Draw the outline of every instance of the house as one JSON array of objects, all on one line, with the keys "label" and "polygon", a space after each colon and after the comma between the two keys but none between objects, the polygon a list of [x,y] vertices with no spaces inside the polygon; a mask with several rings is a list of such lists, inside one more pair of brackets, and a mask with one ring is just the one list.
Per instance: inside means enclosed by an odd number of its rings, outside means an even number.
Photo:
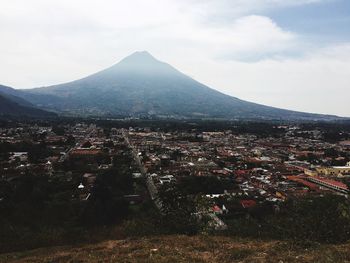
[{"label": "house", "polygon": [[223,214],[223,210],[217,205],[215,205],[212,207],[212,211],[216,214]]},{"label": "house", "polygon": [[241,200],[240,203],[241,204],[243,208],[252,208],[256,206],[256,201],[254,200],[249,199],[247,200]]},{"label": "house", "polygon": [[321,175],[330,176],[336,176],[341,177],[345,175],[350,175],[350,162],[348,162],[346,166],[342,166],[324,167],[320,167],[316,168],[317,173]]},{"label": "house", "polygon": [[175,181],[175,179],[173,175],[167,175],[159,177],[160,184],[168,183],[172,183],[170,182]]}]

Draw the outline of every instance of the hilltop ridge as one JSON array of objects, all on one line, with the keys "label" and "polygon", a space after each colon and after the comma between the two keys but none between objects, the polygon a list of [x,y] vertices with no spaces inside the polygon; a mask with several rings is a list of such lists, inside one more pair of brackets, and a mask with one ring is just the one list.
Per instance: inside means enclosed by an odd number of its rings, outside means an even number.
[{"label": "hilltop ridge", "polygon": [[267,241],[231,238],[222,236],[191,236],[171,235],[169,236],[159,236],[105,241],[94,244],[77,245],[71,246],[42,248],[18,253],[0,254],[0,262],[7,262],[17,263],[28,262],[140,262],[198,262],[207,263],[260,262],[344,262],[350,259],[350,244],[338,245],[322,245],[312,244],[304,247],[300,244],[283,241]]}]

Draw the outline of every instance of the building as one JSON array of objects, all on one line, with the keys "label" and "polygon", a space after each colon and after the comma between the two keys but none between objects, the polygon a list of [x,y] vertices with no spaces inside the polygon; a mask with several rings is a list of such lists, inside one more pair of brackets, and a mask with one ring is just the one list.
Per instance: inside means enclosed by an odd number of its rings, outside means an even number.
[{"label": "building", "polygon": [[346,166],[340,166],[326,167],[322,167],[316,168],[316,170],[319,175],[332,176],[336,176],[341,177],[346,175],[350,175],[350,162],[348,162]]},{"label": "building", "polygon": [[343,183],[337,181],[315,176],[316,177],[308,177],[307,180],[317,184],[333,190],[346,194],[348,194],[349,190],[347,186]]}]

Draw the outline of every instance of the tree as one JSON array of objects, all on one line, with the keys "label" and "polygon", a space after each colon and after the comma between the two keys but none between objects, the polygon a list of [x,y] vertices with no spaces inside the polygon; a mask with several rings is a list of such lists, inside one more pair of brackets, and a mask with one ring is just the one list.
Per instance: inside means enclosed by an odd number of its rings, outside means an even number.
[{"label": "tree", "polygon": [[56,125],[55,124],[52,128],[52,130],[55,134],[59,136],[63,136],[65,134],[65,130],[64,127]]},{"label": "tree", "polygon": [[343,242],[350,239],[350,201],[341,196],[331,195],[325,195],[327,196],[312,198],[312,197],[288,201],[281,210],[281,215],[272,220],[275,229],[282,229],[281,235],[297,239],[303,239],[321,242]]},{"label": "tree", "polygon": [[159,189],[159,199],[162,204],[162,211],[163,215],[162,218],[163,226],[168,232],[173,233],[194,234],[198,232],[201,228],[198,216],[197,215],[199,202],[197,202],[198,198],[197,197],[188,195],[181,190],[177,185],[173,184],[171,185],[165,185]]},{"label": "tree", "polygon": [[114,223],[118,220],[120,220],[126,216],[128,212],[128,204],[122,197],[118,197],[113,194],[111,187],[101,180],[97,180],[91,192],[91,196],[88,201],[87,205],[85,208],[82,219],[84,223],[91,226],[96,225],[106,225]]},{"label": "tree", "polygon": [[75,140],[74,136],[70,135],[69,135],[66,140],[66,143],[70,145],[74,145],[75,144]]}]

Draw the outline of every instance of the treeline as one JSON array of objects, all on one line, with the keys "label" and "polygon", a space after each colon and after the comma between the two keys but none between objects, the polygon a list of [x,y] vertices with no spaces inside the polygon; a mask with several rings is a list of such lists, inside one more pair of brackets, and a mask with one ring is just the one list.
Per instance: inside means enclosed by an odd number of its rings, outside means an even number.
[{"label": "treeline", "polygon": [[67,177],[52,177],[32,174],[28,173],[10,180],[0,179],[0,252],[28,249],[44,246],[70,244],[80,242],[90,242],[106,238],[111,238],[112,228],[119,224],[129,216],[129,203],[123,196],[133,192],[133,183],[129,168],[131,163],[131,156],[116,156],[113,168],[99,174],[90,192],[89,198],[85,201],[79,198],[81,193],[78,187],[81,181],[81,175],[73,175],[69,181]]},{"label": "treeline", "polygon": [[[101,175],[95,185],[91,196],[87,202],[72,199],[72,195],[77,194],[71,189],[79,183],[79,177],[71,182],[29,175],[12,187],[10,182],[1,182],[0,191],[5,201],[0,202],[0,252],[35,248],[35,247],[99,241],[104,239],[171,234],[185,234],[190,235],[206,233],[225,235],[238,237],[325,243],[338,243],[350,241],[350,201],[341,196],[329,195],[321,197],[312,197],[293,199],[279,205],[278,209],[271,205],[258,206],[233,215],[222,215],[223,220],[230,226],[227,231],[213,233],[208,225],[205,217],[199,218],[198,214],[214,204],[200,193],[191,189],[182,188],[180,184],[160,188],[159,195],[163,207],[161,214],[149,200],[137,206],[131,206],[121,197],[132,192],[133,182],[130,177],[115,169]],[[220,186],[219,182],[214,183],[213,189]],[[205,186],[209,181],[198,182]]]},{"label": "treeline", "polygon": [[9,128],[15,128],[21,123],[23,124],[36,125],[48,127],[53,126],[59,135],[65,133],[61,130],[64,125],[74,125],[78,123],[95,124],[107,130],[114,128],[130,128],[128,127],[148,128],[152,131],[159,131],[168,132],[175,131],[190,132],[223,131],[230,130],[235,133],[240,134],[246,133],[256,135],[260,137],[272,136],[277,137],[285,133],[285,129],[279,127],[286,125],[298,125],[302,130],[312,130],[317,129],[323,132],[324,140],[331,142],[335,142],[344,139],[350,139],[350,121],[346,120],[329,122],[291,122],[279,120],[230,120],[210,119],[206,120],[198,119],[184,120],[178,119],[154,119],[150,118],[138,119],[123,119],[123,116],[119,119],[113,118],[109,119],[105,118],[98,118],[88,117],[84,118],[62,117],[63,116],[49,119],[26,119],[0,120],[0,127]]},{"label": "treeline", "polygon": [[244,237],[248,237],[268,239],[288,240],[325,243],[340,243],[350,241],[350,204],[349,200],[341,196],[331,195],[327,195],[322,197],[310,197],[290,200],[280,206],[277,212],[261,217],[252,209],[243,217],[228,220],[229,228],[226,234]]}]

